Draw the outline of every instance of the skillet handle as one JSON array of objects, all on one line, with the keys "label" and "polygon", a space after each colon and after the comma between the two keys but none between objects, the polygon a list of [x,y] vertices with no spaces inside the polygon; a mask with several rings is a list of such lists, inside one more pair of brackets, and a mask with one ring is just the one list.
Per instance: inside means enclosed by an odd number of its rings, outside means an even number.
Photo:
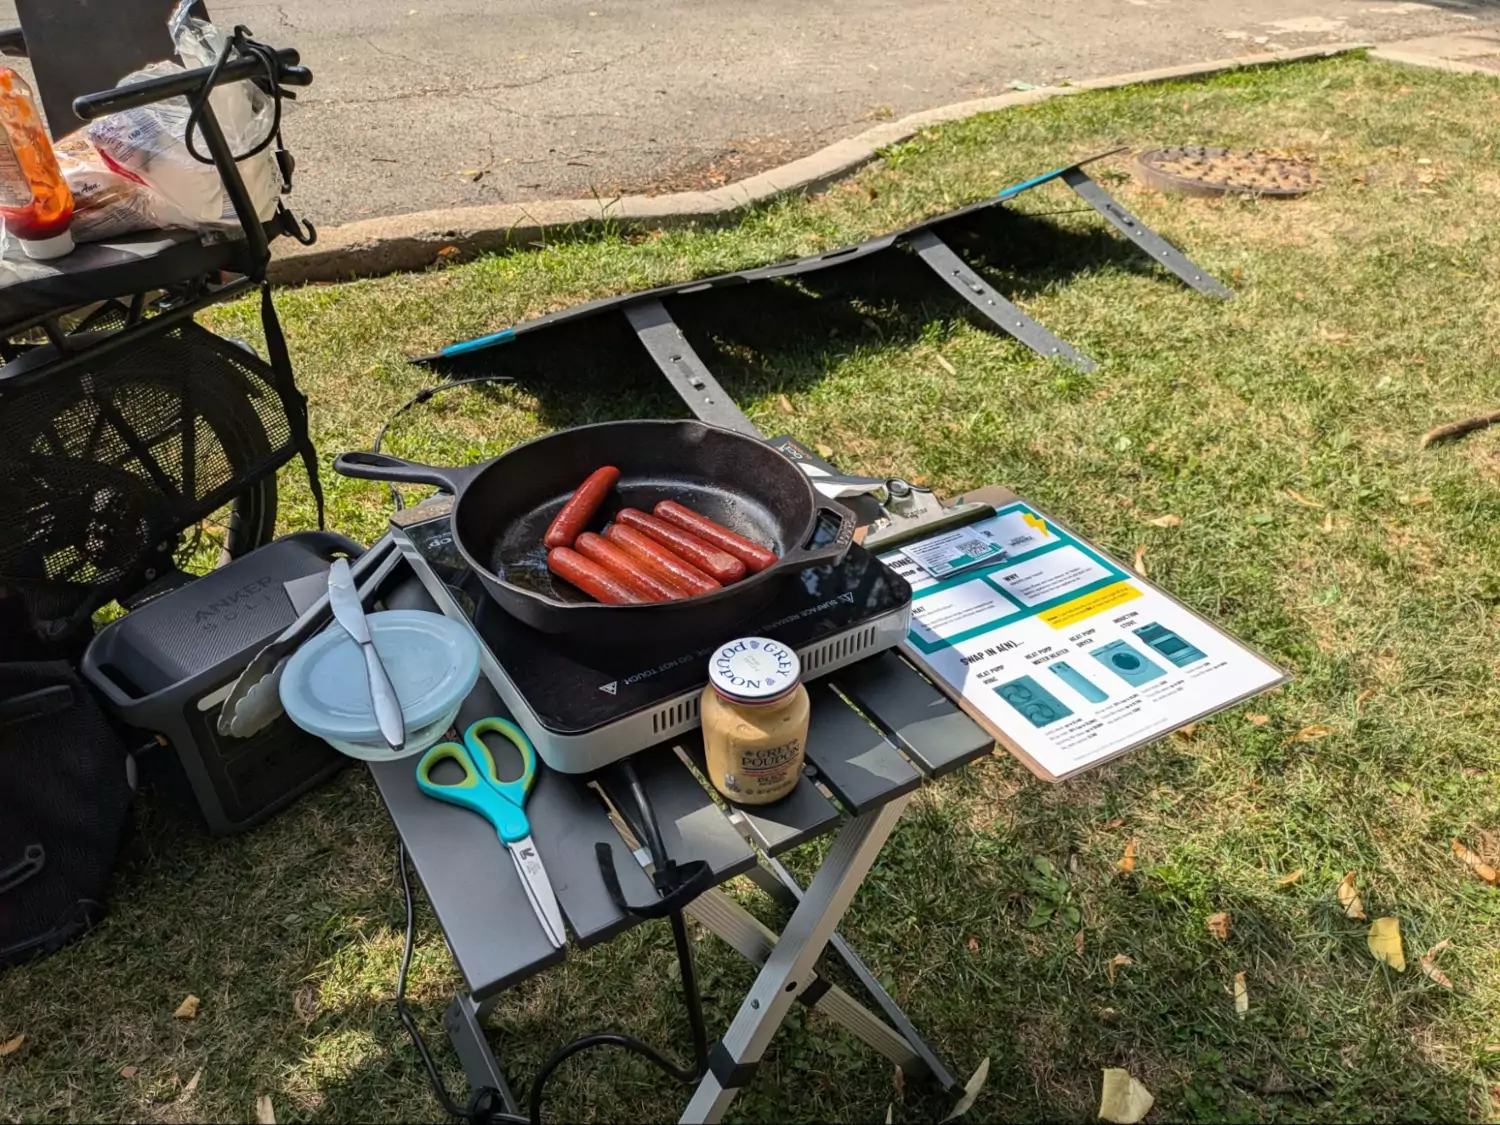
[{"label": "skillet handle", "polygon": [[485,466],[437,467],[410,461],[385,454],[362,451],[340,453],[333,462],[334,470],[344,476],[357,479],[396,483],[432,485],[446,490],[457,496]]},{"label": "skillet handle", "polygon": [[856,518],[850,510],[842,505],[831,501],[821,500],[815,508],[815,519],[819,521],[825,517],[839,522],[834,540],[824,545],[815,547],[801,546],[788,550],[778,563],[778,567],[801,569],[817,565],[835,565],[842,561],[852,544],[856,525]]}]

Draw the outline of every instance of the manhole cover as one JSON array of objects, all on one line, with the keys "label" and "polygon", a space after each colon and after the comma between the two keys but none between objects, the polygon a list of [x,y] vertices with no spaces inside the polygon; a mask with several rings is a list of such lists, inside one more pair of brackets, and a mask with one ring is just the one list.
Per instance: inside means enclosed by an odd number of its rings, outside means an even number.
[{"label": "manhole cover", "polygon": [[1248,194],[1281,197],[1299,196],[1314,189],[1316,183],[1310,161],[1255,149],[1229,149],[1211,146],[1175,146],[1139,152],[1135,160],[1136,173],[1146,184],[1159,190],[1196,195]]}]

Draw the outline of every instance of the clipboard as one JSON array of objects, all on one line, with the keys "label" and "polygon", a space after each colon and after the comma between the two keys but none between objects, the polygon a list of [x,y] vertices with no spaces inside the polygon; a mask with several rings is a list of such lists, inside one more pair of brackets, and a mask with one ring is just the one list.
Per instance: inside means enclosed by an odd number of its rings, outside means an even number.
[{"label": "clipboard", "polygon": [[1003,486],[985,486],[950,501],[983,504],[972,521],[876,550],[879,557],[914,583],[913,626],[901,649],[903,656],[1040,779],[1056,783],[1065,780],[1288,682],[1287,673],[1248,645],[1123,565],[1053,516]]}]

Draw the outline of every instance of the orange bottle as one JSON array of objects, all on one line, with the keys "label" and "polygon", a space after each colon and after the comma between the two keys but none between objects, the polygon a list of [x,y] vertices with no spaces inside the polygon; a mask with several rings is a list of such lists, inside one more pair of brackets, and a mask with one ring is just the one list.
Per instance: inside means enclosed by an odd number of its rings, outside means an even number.
[{"label": "orange bottle", "polygon": [[0,214],[8,234],[20,241],[25,254],[34,259],[54,259],[70,253],[74,244],[69,230],[74,208],[73,197],[63,176],[29,87],[14,70],[0,66],[0,200]]}]

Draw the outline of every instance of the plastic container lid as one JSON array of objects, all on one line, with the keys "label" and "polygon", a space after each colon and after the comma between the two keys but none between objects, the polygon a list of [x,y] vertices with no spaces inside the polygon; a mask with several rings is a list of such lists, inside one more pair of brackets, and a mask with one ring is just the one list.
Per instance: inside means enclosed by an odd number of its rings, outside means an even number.
[{"label": "plastic container lid", "polygon": [[[367,618],[373,642],[401,704],[404,723],[410,734],[455,710],[476,684],[479,672],[479,641],[468,628],[441,615],[417,610],[397,610],[370,614]],[[384,743],[374,713],[365,661],[361,648],[336,622],[302,646],[289,660],[280,683],[280,697],[289,717],[301,728],[320,737],[346,743]]]},{"label": "plastic container lid", "polygon": [[732,701],[753,704],[768,703],[786,695],[797,687],[801,673],[800,660],[795,651],[778,641],[759,637],[749,637],[731,641],[720,647],[709,660],[708,681],[717,693]]}]

